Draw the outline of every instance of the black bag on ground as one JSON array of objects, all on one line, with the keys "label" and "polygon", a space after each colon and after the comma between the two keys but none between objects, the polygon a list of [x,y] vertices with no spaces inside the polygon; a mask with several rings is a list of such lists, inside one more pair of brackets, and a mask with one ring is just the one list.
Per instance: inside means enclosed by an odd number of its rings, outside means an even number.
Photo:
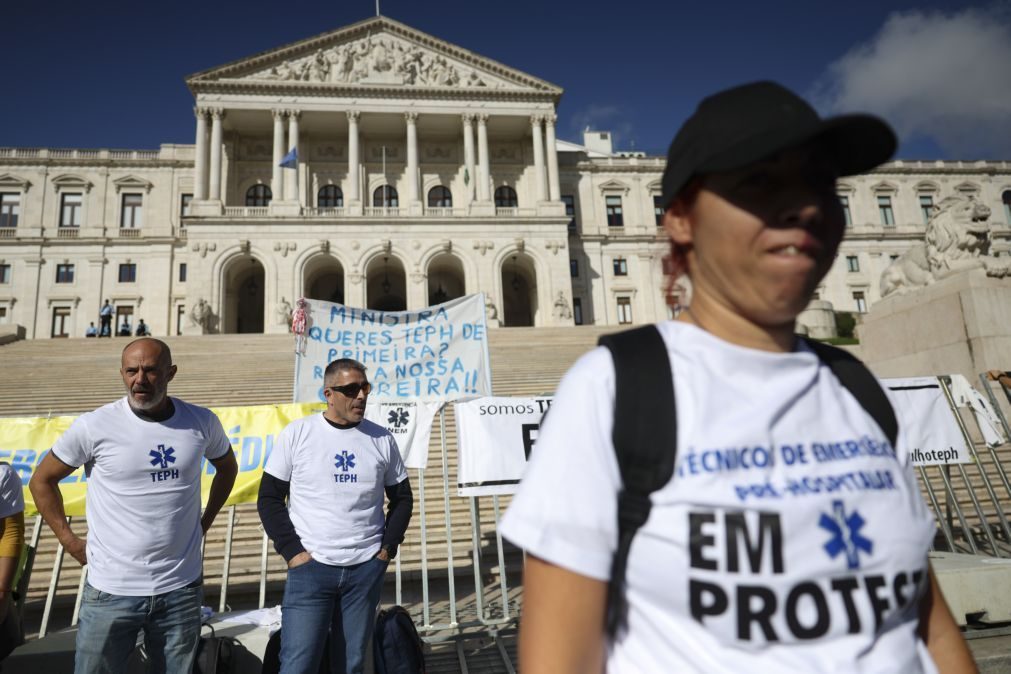
[{"label": "black bag on ground", "polygon": [[213,626],[205,623],[206,627],[210,628],[211,632],[209,636],[201,635],[197,648],[193,669],[193,674],[230,674],[232,670],[232,663],[233,657],[231,640],[225,637],[216,637]]},{"label": "black bag on ground", "polygon": [[425,668],[423,645],[417,630],[407,610],[398,605],[381,611],[377,617],[373,641],[375,674],[424,674]]}]

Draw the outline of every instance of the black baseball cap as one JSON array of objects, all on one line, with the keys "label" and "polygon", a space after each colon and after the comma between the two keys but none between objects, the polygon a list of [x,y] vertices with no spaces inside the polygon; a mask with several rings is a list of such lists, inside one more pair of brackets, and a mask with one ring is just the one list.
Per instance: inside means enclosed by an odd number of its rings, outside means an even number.
[{"label": "black baseball cap", "polygon": [[743,167],[783,150],[814,139],[824,144],[840,175],[852,175],[869,170],[888,160],[897,149],[897,139],[890,126],[881,118],[864,114],[852,114],[822,119],[808,103],[788,89],[774,82],[762,81],[742,85],[711,95],[701,102],[695,112],[683,125],[671,143],[662,180],[662,201],[667,208],[694,176]]}]

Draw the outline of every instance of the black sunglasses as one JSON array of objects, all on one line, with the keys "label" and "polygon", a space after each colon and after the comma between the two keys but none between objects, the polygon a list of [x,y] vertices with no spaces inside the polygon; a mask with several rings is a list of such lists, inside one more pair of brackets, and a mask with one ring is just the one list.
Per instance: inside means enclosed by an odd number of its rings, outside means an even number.
[{"label": "black sunglasses", "polygon": [[332,391],[338,392],[349,398],[354,398],[358,396],[359,391],[364,391],[365,395],[369,394],[371,390],[371,385],[369,382],[359,383],[355,382],[341,386],[332,386],[327,388]]}]

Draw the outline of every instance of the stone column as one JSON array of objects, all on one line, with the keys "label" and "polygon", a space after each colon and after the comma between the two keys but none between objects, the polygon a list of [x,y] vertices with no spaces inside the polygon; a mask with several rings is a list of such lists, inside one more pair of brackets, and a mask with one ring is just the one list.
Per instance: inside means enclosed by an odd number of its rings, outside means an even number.
[{"label": "stone column", "polygon": [[[300,190],[298,176],[298,169],[296,165],[296,169],[286,169],[288,177],[287,184],[285,190],[285,196],[287,200],[297,203],[301,202]],[[289,119],[288,142],[288,152],[293,148],[298,150],[299,142],[299,123],[300,111],[296,110],[288,111]],[[301,153],[297,151],[299,165],[302,161]]]},{"label": "stone column", "polygon": [[225,112],[220,108],[211,108],[212,121],[210,151],[209,200],[221,200],[222,158],[222,120]]},{"label": "stone column", "polygon": [[195,169],[194,200],[207,200],[207,109],[196,106],[195,111],[197,125],[196,130]]},{"label": "stone column", "polygon": [[462,114],[463,128],[464,162],[466,179],[465,202],[468,203],[474,199],[474,186],[477,181],[477,177],[475,173],[475,153],[473,133],[473,128],[474,114]]},{"label": "stone column", "polygon": [[360,168],[359,153],[359,138],[358,123],[360,115],[360,111],[348,110],[347,115],[349,124],[348,141],[348,193],[345,198],[348,204],[359,204],[361,200],[359,181]]},{"label": "stone column", "polygon": [[410,111],[405,113],[407,144],[407,153],[408,201],[407,206],[410,211],[416,211],[420,215],[419,177],[417,131],[416,124],[418,116],[417,112]]},{"label": "stone column", "polygon": [[284,111],[277,109],[272,110],[273,122],[273,159],[271,189],[272,193],[272,201],[283,201],[284,197],[284,174],[280,164],[285,154]]},{"label": "stone column", "polygon": [[555,130],[556,115],[552,114],[544,117],[545,123],[546,141],[549,196],[550,201],[555,202],[560,201],[560,190],[558,161]]},{"label": "stone column", "polygon": [[477,114],[478,128],[478,158],[479,164],[477,190],[477,199],[480,201],[490,201],[489,191],[490,173],[489,152],[487,134],[487,126],[488,114]]},{"label": "stone column", "polygon": [[547,194],[545,178],[544,151],[544,146],[542,134],[542,125],[543,119],[540,115],[535,115],[530,118],[533,144],[534,166],[534,171],[536,187],[536,200],[541,203],[547,199]]}]

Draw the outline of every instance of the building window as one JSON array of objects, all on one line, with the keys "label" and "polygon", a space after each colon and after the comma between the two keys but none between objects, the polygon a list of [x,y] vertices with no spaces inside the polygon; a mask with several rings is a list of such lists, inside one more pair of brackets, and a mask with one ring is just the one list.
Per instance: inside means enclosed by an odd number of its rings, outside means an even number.
[{"label": "building window", "polygon": [[845,225],[848,227],[852,226],[852,219],[848,195],[839,195],[838,198],[844,214]]},{"label": "building window", "polygon": [[185,305],[181,304],[177,306],[176,315],[176,335],[182,335],[182,325],[184,324],[185,312]]},{"label": "building window", "polygon": [[136,263],[123,263],[119,265],[119,270],[118,279],[120,283],[132,283],[136,281],[136,275],[137,267]]},{"label": "building window", "polygon": [[573,313],[574,321],[575,325],[583,325],[583,319],[581,302],[581,298],[575,297],[573,300]]},{"label": "building window", "polygon": [[514,208],[518,206],[517,192],[511,186],[501,186],[496,189],[494,195],[495,206],[499,208]]},{"label": "building window", "polygon": [[319,190],[317,197],[317,206],[321,208],[338,208],[343,207],[343,196],[342,191],[337,185],[326,185]]},{"label": "building window", "polygon": [[658,195],[653,195],[653,202],[656,226],[658,227],[662,227],[663,216],[664,212],[662,196]]},{"label": "building window", "polygon": [[430,189],[427,197],[428,207],[437,208],[452,208],[452,196],[450,190],[444,186],[439,185]]},{"label": "building window", "polygon": [[74,264],[63,263],[63,264],[56,264],[56,276],[55,283],[74,283]]},{"label": "building window", "polygon": [[142,208],[143,198],[141,194],[122,194],[122,207],[120,229],[129,229],[140,228],[142,225]]},{"label": "building window", "polygon": [[191,203],[193,199],[193,194],[182,194],[180,204],[180,213],[182,217],[186,217],[190,216],[191,212]]},{"label": "building window", "polygon": [[69,337],[69,327],[71,312],[70,307],[54,307],[53,310],[51,337],[56,338],[65,338]]},{"label": "building window", "polygon": [[1007,190],[1002,193],[1002,200],[1006,222],[1011,226],[1011,190]]},{"label": "building window", "polygon": [[566,216],[570,217],[567,227],[570,234],[576,234],[577,230],[575,214],[574,197],[571,195],[562,195],[561,200],[565,206],[565,212]]},{"label": "building window", "polygon": [[185,283],[187,279],[187,263],[180,263],[179,266],[178,278],[178,282]]},{"label": "building window", "polygon": [[846,256],[847,267],[849,272],[860,272],[859,264],[859,260],[857,256]]},{"label": "building window", "polygon": [[975,186],[967,184],[958,187],[958,192],[963,196],[969,198],[974,198],[978,196],[980,190]]},{"label": "building window", "polygon": [[9,284],[11,281],[11,264],[0,264],[0,284]]},{"label": "building window", "polygon": [[609,227],[623,227],[623,216],[620,196],[605,196],[605,203],[607,222]]},{"label": "building window", "polygon": [[0,324],[7,323],[8,313],[8,307],[0,307]]},{"label": "building window", "polygon": [[81,193],[66,193],[61,195],[61,213],[59,226],[64,227],[80,227],[82,218],[83,196]]},{"label": "building window", "polygon": [[0,196],[0,228],[16,228],[18,224],[20,207],[20,193],[2,193]]},{"label": "building window", "polygon": [[373,207],[395,208],[399,206],[399,197],[396,189],[389,185],[384,185],[377,188],[373,194]]},{"label": "building window", "polygon": [[627,276],[628,272],[626,259],[621,257],[617,257],[613,259],[613,272],[615,276]]},{"label": "building window", "polygon": [[579,273],[578,260],[574,259],[570,259],[570,277],[574,278],[578,277]]},{"label": "building window", "polygon": [[861,313],[865,313],[867,309],[866,301],[864,292],[860,291],[855,291],[852,295],[856,305],[857,312]]},{"label": "building window", "polygon": [[619,324],[632,324],[632,314],[630,297],[617,297],[617,315]]},{"label": "building window", "polygon": [[272,193],[269,185],[257,184],[250,187],[246,193],[245,205],[248,207],[264,207],[269,205],[272,199]]},{"label": "building window", "polygon": [[877,199],[879,210],[881,224],[885,226],[895,226],[895,221],[892,207],[891,196],[887,195],[878,195]]},{"label": "building window", "polygon": [[933,212],[934,205],[933,200],[933,196],[929,194],[919,194],[919,201],[924,224],[927,224]]}]

